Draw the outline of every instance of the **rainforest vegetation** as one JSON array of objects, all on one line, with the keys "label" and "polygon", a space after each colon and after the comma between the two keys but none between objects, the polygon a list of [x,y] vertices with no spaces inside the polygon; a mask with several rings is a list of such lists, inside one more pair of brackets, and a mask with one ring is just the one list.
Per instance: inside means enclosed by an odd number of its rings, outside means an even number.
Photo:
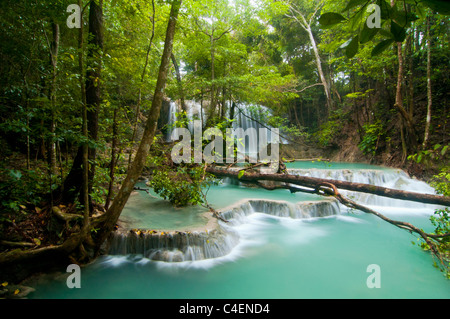
[{"label": "rainforest vegetation", "polygon": [[[199,101],[207,114],[206,127],[216,127],[223,132],[234,119],[240,102],[255,106],[259,121],[268,126],[279,127],[288,143],[280,146],[284,159],[302,159],[298,151],[305,147],[314,148],[323,159],[379,164],[400,168],[432,184],[440,195],[450,196],[450,167],[448,161],[450,133],[450,33],[449,2],[442,0],[312,0],[279,0],[183,0],[74,0],[0,1],[1,49],[0,84],[0,267],[6,274],[11,265],[24,264],[14,269],[13,278],[21,278],[30,273],[30,260],[35,260],[33,271],[45,269],[61,258],[85,263],[101,253],[101,245],[113,229],[136,182],[142,175],[153,176],[150,186],[176,205],[207,204],[202,190],[216,180],[203,164],[174,164],[170,157],[172,144],[167,141],[167,105],[173,100],[181,106],[176,124],[187,127],[186,101]],[[449,234],[449,210],[436,211],[432,219],[438,235]],[[437,241],[445,259],[449,256],[449,236],[443,236]]]}]

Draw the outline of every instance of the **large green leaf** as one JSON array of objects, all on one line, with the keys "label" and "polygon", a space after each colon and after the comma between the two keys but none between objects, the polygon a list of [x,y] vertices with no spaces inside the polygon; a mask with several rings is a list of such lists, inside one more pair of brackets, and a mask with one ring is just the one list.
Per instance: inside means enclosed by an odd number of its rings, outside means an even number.
[{"label": "large green leaf", "polygon": [[367,0],[350,0],[344,10],[341,11],[344,12],[356,6],[367,3],[369,1]]},{"label": "large green leaf", "polygon": [[364,25],[363,29],[360,34],[360,43],[362,44],[367,42],[373,39],[380,29],[378,28],[369,28],[366,21],[366,23]]},{"label": "large green leaf", "polygon": [[347,58],[351,58],[355,56],[358,51],[359,47],[359,36],[355,36],[351,41],[346,48],[345,53],[347,57]]},{"label": "large green leaf", "polygon": [[393,21],[391,21],[391,26],[390,30],[396,42],[402,42],[405,40],[406,36],[406,29],[402,27]]},{"label": "large green leaf", "polygon": [[401,11],[397,11],[395,14],[395,19],[394,19],[400,26],[405,27],[409,27],[411,23],[412,22],[418,19],[418,18],[414,13],[410,12]]},{"label": "large green leaf", "polygon": [[364,7],[356,13],[350,20],[350,26],[352,30],[354,30],[358,29],[361,24],[362,24],[365,13]]},{"label": "large green leaf", "polygon": [[394,41],[394,39],[386,39],[376,45],[373,49],[371,53],[371,56],[375,56],[379,54],[389,47]]},{"label": "large green leaf", "polygon": [[388,3],[384,0],[377,0],[376,4],[380,6],[381,15],[381,19],[385,20],[393,17],[393,11],[395,11],[395,7],[391,7],[389,3]]},{"label": "large green leaf", "polygon": [[322,14],[318,21],[323,26],[331,26],[339,23],[347,19],[343,17],[343,16],[337,13],[331,12],[326,13]]}]

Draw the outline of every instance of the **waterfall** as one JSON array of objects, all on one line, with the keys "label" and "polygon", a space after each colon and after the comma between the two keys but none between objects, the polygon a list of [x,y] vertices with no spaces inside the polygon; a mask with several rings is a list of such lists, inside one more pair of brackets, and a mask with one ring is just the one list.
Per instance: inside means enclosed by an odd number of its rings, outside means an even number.
[{"label": "waterfall", "polygon": [[[265,114],[270,114],[270,110],[263,106],[238,103],[234,115],[235,120],[232,126],[236,133],[236,139],[241,140],[245,147],[245,155],[256,158],[259,153],[260,133],[259,129],[264,128],[267,143],[279,143],[280,139],[279,135],[271,131],[272,127],[260,124],[265,122]],[[200,121],[203,128],[205,124],[207,117],[205,110],[198,101],[188,100],[185,103],[188,122],[188,128],[192,135],[194,132],[194,120]],[[172,141],[171,135],[173,131],[175,123],[177,119],[176,114],[180,109],[175,102],[171,101],[167,122],[168,126],[166,138],[167,141]],[[230,117],[230,105],[226,102],[227,111],[225,116]],[[240,127],[243,131],[237,131]]]},{"label": "waterfall", "polygon": [[[307,176],[318,178],[339,180],[343,181],[381,186],[394,189],[423,193],[435,194],[434,189],[424,182],[412,178],[405,172],[401,170],[389,169],[360,169],[356,170],[342,169],[288,169],[288,174]],[[429,208],[433,205],[389,198],[366,193],[341,190],[342,194],[362,204],[373,206],[396,207],[425,208]]]},{"label": "waterfall", "polygon": [[175,125],[175,123],[177,119],[176,115],[179,111],[176,102],[172,101],[170,101],[169,111],[168,114],[167,123],[166,138],[165,136],[166,141],[171,141],[171,135]]},{"label": "waterfall", "polygon": [[202,231],[181,231],[159,232],[138,229],[128,230],[122,229],[114,232],[109,242],[108,254],[113,255],[139,254],[151,260],[171,262],[196,261],[222,257],[228,255],[239,243],[240,235],[236,227],[248,222],[247,217],[254,213],[262,213],[280,217],[298,219],[329,216],[339,214],[339,207],[336,200],[329,200],[310,202],[300,202],[296,204],[280,201],[274,201],[255,199],[249,199],[238,203],[228,208],[223,209],[220,214],[229,223],[219,222],[213,229]]},{"label": "waterfall", "polygon": [[[241,139],[245,146],[245,155],[252,157],[257,158],[260,150],[259,147],[261,138],[259,129],[264,128],[267,143],[279,143],[280,139],[278,134],[272,132],[273,127],[264,124],[265,120],[265,113],[269,116],[270,110],[264,106],[258,105],[239,103],[235,112],[235,120],[232,125],[234,129],[242,128],[244,132],[249,133],[245,135],[241,133],[237,134],[237,140]],[[246,141],[242,140],[247,137]]]},{"label": "waterfall", "polygon": [[[202,124],[202,128],[206,120],[206,115],[205,111],[201,106],[199,102],[192,100],[185,101],[187,119],[189,120],[188,124],[188,128],[192,135],[194,132],[194,120],[199,120]],[[171,136],[174,129],[176,125],[174,125],[177,120],[177,113],[180,113],[180,108],[175,101],[170,101],[170,107],[167,122],[168,127],[167,131],[166,140],[169,141],[173,141]]]},{"label": "waterfall", "polygon": [[[204,230],[198,231],[151,231],[143,229],[135,229],[131,230],[122,228],[114,232],[109,243],[109,255],[117,255],[138,254],[150,260],[170,262],[177,262],[194,261],[227,258],[239,251],[238,246],[250,237],[246,230],[254,222],[254,216],[261,214],[269,215],[286,220],[293,219],[303,219],[327,217],[340,214],[342,207],[335,199],[326,198],[319,201],[304,201],[295,203],[286,201],[259,199],[244,199],[230,206],[220,210],[220,216],[229,222],[226,223],[209,216],[209,221]],[[330,179],[384,186],[386,187],[425,193],[434,193],[434,189],[425,183],[409,177],[406,173],[400,170],[388,169],[288,169],[288,174],[310,176],[319,178]],[[342,194],[360,203],[390,212],[395,211],[396,207],[409,211],[430,212],[431,205],[386,198],[381,196],[341,190]]]},{"label": "waterfall", "polygon": [[109,254],[114,255],[139,254],[149,259],[154,260],[172,262],[193,261],[219,257],[228,254],[237,243],[237,238],[231,234],[225,233],[222,228],[218,227],[209,231],[205,231],[183,232],[179,231],[163,232],[156,232],[145,230],[116,231],[110,241]]},{"label": "waterfall", "polygon": [[257,199],[249,199],[251,200],[246,200],[222,211],[221,216],[227,220],[229,220],[229,225],[235,225],[244,223],[246,217],[254,213],[262,213],[274,216],[295,219],[300,219],[331,216],[339,214],[340,209],[336,200],[311,201],[309,202],[306,201],[297,203],[296,204],[282,201],[265,200]]},{"label": "waterfall", "polygon": [[204,110],[199,102],[191,100],[187,101],[185,101],[187,117],[188,121],[189,119],[188,125],[188,129],[193,135],[194,131],[194,120],[198,120],[201,121],[201,125],[202,127],[205,125],[206,121],[206,115],[205,110]]}]

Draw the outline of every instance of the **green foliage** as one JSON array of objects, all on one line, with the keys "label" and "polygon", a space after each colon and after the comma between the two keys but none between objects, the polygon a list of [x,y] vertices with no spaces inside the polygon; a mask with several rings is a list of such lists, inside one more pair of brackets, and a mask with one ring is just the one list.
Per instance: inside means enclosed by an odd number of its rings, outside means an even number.
[{"label": "green foliage", "polygon": [[436,192],[445,196],[450,196],[450,166],[445,166],[445,167],[441,169],[440,173],[434,175],[431,181],[431,186],[435,188]]},{"label": "green foliage", "polygon": [[[442,209],[437,209],[434,213],[430,218],[431,223],[435,228],[434,233],[440,235],[446,234],[450,234],[450,208],[448,207]],[[450,166],[445,166],[447,167],[442,168],[440,173],[434,176],[431,184],[436,190],[436,192],[445,196],[450,196]],[[444,259],[447,265],[447,269],[443,269],[447,278],[450,279],[450,236],[442,238],[439,243],[438,247],[442,254]]]},{"label": "green foliage", "polygon": [[378,121],[372,124],[364,124],[363,127],[364,131],[364,135],[362,141],[357,145],[364,154],[370,154],[374,156],[376,154],[378,142],[380,138],[383,134],[383,126],[380,121]]},{"label": "green foliage", "polygon": [[155,171],[148,185],[152,187],[154,191],[164,199],[170,201],[174,206],[179,207],[183,206],[204,204],[205,200],[202,191],[214,183],[214,177],[204,173],[203,167],[195,165],[189,165],[185,166],[177,166],[176,168],[170,169],[159,166]]},{"label": "green foliage", "polygon": [[337,120],[330,120],[321,125],[320,130],[316,133],[314,135],[317,139],[319,144],[322,146],[329,146],[333,140],[338,134],[341,130],[342,126],[341,122]]},{"label": "green foliage", "polygon": [[190,205],[198,205],[205,204],[206,199],[203,192],[213,185],[218,183],[217,179],[212,175],[205,172],[204,166],[193,163],[185,163],[177,164],[173,163],[171,156],[171,149],[167,149],[166,145],[154,142],[151,151],[151,156],[148,160],[148,164],[152,169],[153,173],[149,182],[148,186],[152,187],[155,192],[164,199],[170,201],[174,206],[179,207]]},{"label": "green foliage", "polygon": [[[393,42],[403,42],[406,38],[407,33],[413,22],[424,16],[423,11],[428,8],[436,11],[442,15],[450,15],[450,5],[448,1],[444,0],[427,0],[416,2],[409,1],[407,6],[411,9],[406,10],[406,1],[398,1],[392,6],[386,0],[350,0],[342,12],[348,12],[350,17],[346,19],[341,14],[333,12],[326,12],[321,15],[319,22],[323,28],[327,28],[340,26],[342,29],[342,24],[348,24],[351,30],[358,33],[352,36],[351,45],[347,46],[345,52],[347,58],[353,58],[358,50],[358,38],[360,43],[366,43],[373,40],[376,34],[380,33],[383,37],[381,41],[373,47],[371,55],[376,56],[388,48]],[[375,4],[379,6],[380,10],[380,28],[369,28],[366,23],[370,13],[368,9],[370,4]]]},{"label": "green foliage", "polygon": [[[0,212],[5,215],[18,213],[25,204],[38,205],[43,198],[42,196],[49,190],[48,172],[42,171],[38,168],[34,169],[35,170],[22,171],[14,169],[1,169],[0,172],[3,177],[0,182]],[[54,184],[56,186],[55,177],[53,179]]]},{"label": "green foliage", "polygon": [[411,160],[417,163],[426,165],[427,166],[431,166],[437,163],[441,162],[441,163],[446,161],[444,160],[448,157],[447,153],[450,145],[435,144],[431,149],[421,150],[414,154],[408,156],[408,160]]},{"label": "green foliage", "polygon": [[346,47],[346,49],[345,53],[348,58],[351,58],[355,56],[358,51],[359,47],[359,37],[357,36],[355,36]]},{"label": "green foliage", "polygon": [[380,54],[384,51],[389,47],[390,47],[393,42],[394,44],[394,39],[387,39],[378,43],[373,49],[371,53],[371,56],[375,56]]},{"label": "green foliage", "polygon": [[329,12],[327,13],[322,14],[318,21],[319,21],[320,24],[326,27],[333,26],[343,21],[348,20],[341,15],[337,13],[331,12]]},{"label": "green foliage", "polygon": [[[450,234],[450,210],[449,206],[442,209],[436,209],[434,213],[430,218],[430,222],[435,228],[432,234],[441,235]],[[431,186],[435,188],[436,192],[445,196],[450,196],[450,166],[444,166],[441,170],[439,174],[434,175],[431,181]],[[442,256],[445,266],[440,268],[446,277],[450,280],[450,236],[445,236],[436,241],[437,248]],[[422,241],[420,245],[424,250],[429,250],[430,248],[427,243]]]}]

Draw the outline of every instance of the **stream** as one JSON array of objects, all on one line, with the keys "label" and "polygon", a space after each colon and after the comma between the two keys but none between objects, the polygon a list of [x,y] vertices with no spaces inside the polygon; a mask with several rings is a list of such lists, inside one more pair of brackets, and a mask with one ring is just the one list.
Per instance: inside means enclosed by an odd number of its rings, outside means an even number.
[{"label": "stream", "polygon": [[[333,200],[310,194],[294,193],[281,189],[270,191],[258,188],[251,188],[226,181],[220,185],[211,187],[207,195],[208,201],[228,219],[230,223],[216,222],[213,230],[206,228],[205,208],[197,207],[175,208],[152,193],[134,192],[122,213],[121,221],[125,231],[112,240],[109,253],[81,269],[81,288],[67,288],[66,281],[69,275],[63,268],[60,273],[39,277],[33,284],[35,291],[27,297],[36,299],[67,298],[98,298],[231,299],[242,298],[246,299],[350,298],[450,298],[450,285],[441,272],[433,266],[433,257],[418,246],[418,237],[385,222],[375,216],[356,211],[350,211]],[[401,170],[363,164],[316,162],[296,162],[287,164],[290,173],[345,180],[426,193],[435,192],[429,185],[411,178]],[[341,191],[347,196],[380,212],[390,218],[407,222],[431,232],[433,228],[429,220],[436,206]],[[378,266],[379,288],[369,287],[370,265]],[[157,230],[160,234],[129,235],[130,229]]]}]

